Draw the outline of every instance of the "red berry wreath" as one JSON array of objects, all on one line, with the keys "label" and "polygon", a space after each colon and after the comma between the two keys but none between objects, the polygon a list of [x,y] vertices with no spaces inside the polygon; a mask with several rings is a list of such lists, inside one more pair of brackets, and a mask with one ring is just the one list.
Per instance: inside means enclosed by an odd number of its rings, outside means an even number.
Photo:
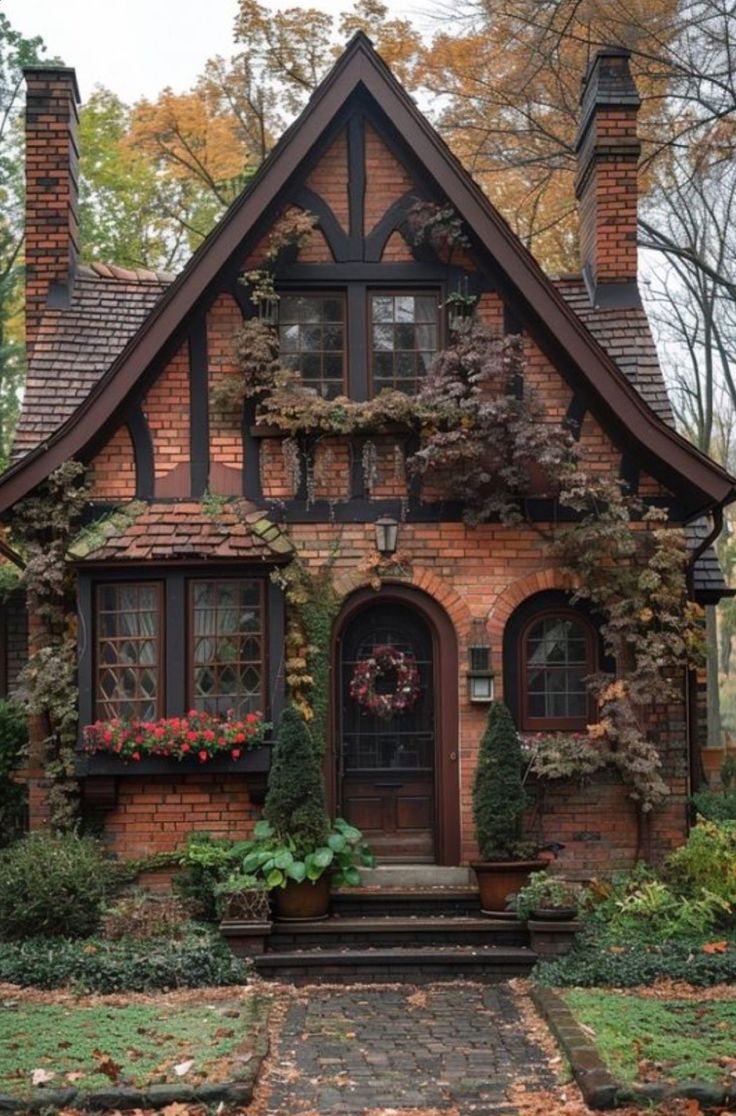
[{"label": "red berry wreath", "polygon": [[[417,702],[421,689],[419,671],[414,657],[399,650],[390,644],[374,647],[372,655],[357,662],[350,683],[350,696],[368,712],[383,719],[389,719],[395,714],[401,714],[410,711]],[[395,690],[389,693],[377,693],[376,688],[377,679],[393,673],[395,680]]]}]

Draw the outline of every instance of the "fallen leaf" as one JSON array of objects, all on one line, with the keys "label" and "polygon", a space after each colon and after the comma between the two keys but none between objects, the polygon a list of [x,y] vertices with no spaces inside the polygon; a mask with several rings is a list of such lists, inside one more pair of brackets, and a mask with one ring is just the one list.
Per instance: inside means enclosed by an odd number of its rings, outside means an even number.
[{"label": "fallen leaf", "polygon": [[162,1116],[190,1116],[190,1107],[177,1101],[167,1106],[162,1109]]},{"label": "fallen leaf", "polygon": [[173,1069],[175,1074],[180,1077],[186,1075],[191,1069],[194,1064],[194,1060],[192,1059],[180,1063],[174,1066]]},{"label": "fallen leaf", "polygon": [[72,1084],[84,1078],[86,1075],[84,1071],[70,1071],[65,1074],[65,1079]]},{"label": "fallen leaf", "polygon": [[31,1079],[33,1086],[40,1086],[45,1084],[52,1080],[55,1076],[55,1072],[37,1068],[32,1071],[31,1075]]},{"label": "fallen leaf", "polygon": [[117,1082],[123,1068],[118,1064],[107,1054],[99,1050],[95,1049],[92,1054],[96,1060],[98,1071],[108,1077],[113,1083]]},{"label": "fallen leaf", "polygon": [[728,951],[729,945],[728,941],[723,940],[721,941],[708,942],[702,945],[702,950],[704,953],[711,954],[724,953]]}]

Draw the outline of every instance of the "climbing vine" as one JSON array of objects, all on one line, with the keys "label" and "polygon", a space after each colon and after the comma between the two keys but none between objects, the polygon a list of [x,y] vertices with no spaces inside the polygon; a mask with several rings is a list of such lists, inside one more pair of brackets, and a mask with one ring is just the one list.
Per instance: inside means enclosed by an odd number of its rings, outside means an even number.
[{"label": "climbing vine", "polygon": [[331,556],[323,566],[313,573],[299,555],[295,556],[289,565],[273,571],[271,578],[284,592],[287,608],[285,675],[291,698],[310,726],[310,732],[315,748],[321,752],[325,745],[330,698],[330,666],[332,630],[340,608],[341,600],[333,585],[332,569],[339,548],[335,547]]},{"label": "climbing vine", "polygon": [[73,571],[67,557],[68,549],[78,530],[89,493],[84,483],[84,467],[73,460],[59,467],[35,493],[15,507],[11,527],[14,541],[26,561],[20,581],[26,590],[29,615],[37,628],[31,639],[29,660],[20,674],[15,697],[21,708],[34,719],[43,734],[42,757],[45,774],[50,783],[49,796],[50,822],[54,830],[70,829],[77,822],[78,790],[74,767],[78,720],[76,673],[76,607]]}]

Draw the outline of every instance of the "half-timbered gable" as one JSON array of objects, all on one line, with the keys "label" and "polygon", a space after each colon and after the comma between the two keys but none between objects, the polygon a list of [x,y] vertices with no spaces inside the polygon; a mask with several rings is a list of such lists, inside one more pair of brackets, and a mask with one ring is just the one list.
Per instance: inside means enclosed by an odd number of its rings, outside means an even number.
[{"label": "half-timbered gable", "polygon": [[[570,601],[570,585],[535,528],[559,514],[549,492],[531,493],[528,524],[465,523],[462,507],[406,473],[413,435],[399,429],[323,437],[309,461],[284,431],[259,421],[254,400],[234,409],[218,390],[240,375],[235,336],[257,310],[247,276],[269,262],[278,298],[273,318],[282,362],[322,399],[367,401],[387,387],[414,396],[449,336],[448,309],[459,294],[475,302],[475,314],[494,334],[522,337],[525,380],[514,389],[541,399],[548,422],[565,423],[584,449],[589,467],[669,509],[672,523],[690,525],[694,590],[710,602],[723,592],[707,517],[733,497],[734,480],[675,432],[659,362],[636,286],[636,97],[625,52],[603,52],[588,74],[579,141],[582,274],[549,280],[415,106],[362,35],[358,34],[243,193],[178,277],[76,264],[73,229],[48,258],[30,253],[29,380],[12,464],[0,483],[0,511],[7,511],[71,457],[88,465],[92,518],[111,512],[102,534],[90,532],[74,553],[79,577],[81,724],[111,716],[174,717],[189,709],[279,712],[285,695],[284,598],[272,574],[296,555],[314,571],[328,564],[343,606],[333,631],[331,712],[325,762],[332,803],[362,827],[383,858],[463,865],[474,854],[470,794],[486,709],[468,698],[467,649],[478,626],[488,635],[497,696],[506,697],[521,731],[582,731],[596,715],[582,680],[603,665],[595,618]],[[191,828],[243,834],[256,818],[268,759],[266,749],[257,762],[182,774],[161,760],[145,780],[87,760],[79,762],[89,797],[107,808],[107,832],[123,855],[177,846]],[[549,791],[540,836],[565,843],[579,873],[632,862],[640,838],[626,789],[610,775],[587,787]],[[383,641],[411,649],[421,670],[422,706],[390,731],[361,717],[346,695],[348,674],[365,649]],[[685,833],[693,729],[683,699],[678,706],[650,711],[672,792],[652,833],[652,849],[661,854]],[[58,69],[29,75],[29,105],[52,101],[73,135],[76,98],[73,74]],[[417,235],[411,218],[420,203],[447,208],[467,230],[462,244],[436,246]],[[402,561],[377,590],[371,586],[377,522],[387,518],[399,532]],[[273,230],[295,212],[311,216],[312,234],[273,253]],[[43,228],[44,186],[30,177],[31,231]],[[73,197],[73,173],[61,132],[53,164]],[[45,818],[41,783],[33,803],[35,825]],[[48,298],[39,299],[44,267],[50,281]]]}]

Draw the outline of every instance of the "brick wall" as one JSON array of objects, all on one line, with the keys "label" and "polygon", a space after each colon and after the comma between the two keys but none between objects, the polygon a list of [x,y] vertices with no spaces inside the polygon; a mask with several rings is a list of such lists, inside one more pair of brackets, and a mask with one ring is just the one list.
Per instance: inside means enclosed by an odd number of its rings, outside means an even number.
[{"label": "brick wall", "polygon": [[132,442],[126,426],[121,426],[115,433],[107,444],[97,455],[90,464],[88,478],[92,492],[92,498],[119,501],[134,499],[136,491],[136,473]]},{"label": "brick wall", "polygon": [[372,127],[366,123],[365,138],[366,185],[364,216],[364,227],[366,234],[375,226],[392,203],[413,188],[414,184],[406,169],[386,146]]},{"label": "brick wall", "polygon": [[140,780],[131,777],[119,780],[117,807],[105,815],[105,836],[112,850],[125,858],[138,858],[152,853],[172,851],[184,845],[188,832],[205,830],[216,836],[244,839],[251,834],[259,810],[250,803],[246,778],[238,775],[175,774],[170,778],[158,776]]},{"label": "brick wall", "polygon": [[207,314],[207,341],[209,376],[209,428],[210,462],[225,467],[220,470],[211,468],[209,489],[214,493],[226,495],[239,493],[242,486],[243,442],[239,412],[237,408],[223,406],[215,401],[214,393],[219,385],[234,372],[234,337],[242,325],[242,312],[231,295],[221,294]]},{"label": "brick wall", "polygon": [[323,156],[306,180],[306,186],[322,197],[331,207],[335,216],[345,231],[349,230],[348,178],[347,143],[346,131],[343,131]]},{"label": "brick wall", "polygon": [[179,465],[189,462],[190,415],[189,360],[187,345],[183,344],[177,353],[158,377],[146,395],[143,406],[144,413],[148,423],[154,447],[154,465],[156,482],[165,477]]}]

